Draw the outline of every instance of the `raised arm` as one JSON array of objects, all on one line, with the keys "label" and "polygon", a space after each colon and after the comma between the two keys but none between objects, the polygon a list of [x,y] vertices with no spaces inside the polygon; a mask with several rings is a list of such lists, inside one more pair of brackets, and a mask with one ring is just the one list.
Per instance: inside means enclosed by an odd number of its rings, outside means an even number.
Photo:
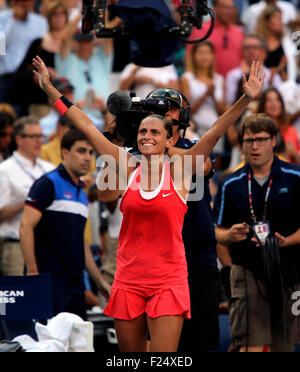
[{"label": "raised arm", "polygon": [[[84,134],[95,150],[100,155],[110,155],[115,159],[117,168],[118,169],[120,160],[119,157],[121,152],[126,155],[128,160],[133,156],[128,153],[105,138],[101,132],[97,130],[90,118],[82,111],[73,104],[68,110],[65,115],[74,125],[79,130]],[[32,61],[35,68],[34,72],[38,79],[41,88],[48,96],[53,103],[54,103],[62,97],[62,94],[57,90],[52,85],[48,71],[43,61],[38,56]]]},{"label": "raised arm", "polygon": [[[243,87],[244,95],[220,117],[209,131],[204,134],[195,146],[181,154],[181,156],[188,155],[196,156],[199,155],[204,155],[206,159],[213,150],[219,139],[226,133],[230,126],[234,124],[237,121],[247,108],[250,102],[259,96],[262,89],[264,80],[266,75],[261,76],[263,67],[260,62],[253,62],[248,82],[245,75],[243,75]],[[179,154],[177,150],[173,148],[169,150],[169,155]]]},{"label": "raised arm", "polygon": [[67,58],[71,52],[72,39],[77,30],[78,24],[81,19],[81,14],[79,14],[71,21],[67,23],[63,30],[63,35],[62,42],[60,47],[59,54],[63,59]]}]

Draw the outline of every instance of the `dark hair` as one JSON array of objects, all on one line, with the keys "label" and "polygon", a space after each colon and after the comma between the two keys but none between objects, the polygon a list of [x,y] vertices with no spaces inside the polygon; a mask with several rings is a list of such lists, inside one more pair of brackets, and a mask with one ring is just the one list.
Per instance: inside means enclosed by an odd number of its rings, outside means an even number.
[{"label": "dark hair", "polygon": [[39,120],[33,117],[22,117],[14,122],[13,128],[14,130],[14,136],[21,136],[24,134],[26,125],[39,125]]},{"label": "dark hair", "polygon": [[63,149],[70,150],[77,141],[84,141],[88,142],[84,134],[80,131],[76,129],[72,129],[64,135],[64,136],[61,143],[61,150]]},{"label": "dark hair", "polygon": [[282,112],[278,119],[279,122],[283,124],[285,124],[287,120],[287,117],[285,109],[285,104],[282,96],[279,91],[275,88],[270,88],[263,92],[263,93],[260,99],[258,108],[257,112],[260,113],[266,113],[265,106],[266,108],[266,103],[268,94],[271,92],[272,92],[276,93],[281,104],[282,110]]},{"label": "dark hair", "polygon": [[66,127],[68,127],[72,129],[75,129],[75,127],[71,121],[65,116],[60,116],[58,122],[61,126]]},{"label": "dark hair", "polygon": [[187,69],[192,71],[195,75],[196,73],[195,56],[198,49],[204,46],[206,46],[210,49],[214,56],[213,62],[212,63],[209,69],[209,73],[208,71],[210,77],[213,78],[213,77],[215,73],[215,48],[211,41],[207,40],[203,42],[198,44],[196,44],[194,45],[191,52],[191,57],[189,62],[188,60],[189,66],[188,64]]},{"label": "dark hair", "polygon": [[148,116],[144,119],[144,120],[148,118],[154,118],[159,120],[163,122],[164,124],[164,128],[167,132],[167,138],[169,139],[173,137],[173,120],[171,120],[167,118],[157,114],[153,114]]},{"label": "dark hair", "polygon": [[9,113],[4,112],[0,112],[0,132],[2,132],[6,129],[5,128],[9,126],[12,127],[14,121],[12,117]]},{"label": "dark hair", "polygon": [[259,35],[255,33],[249,33],[245,35],[244,40],[244,44],[246,39],[255,39],[259,41],[261,47],[267,51],[268,51],[268,46],[266,41]]},{"label": "dark hair", "polygon": [[246,118],[244,122],[243,122],[239,131],[239,142],[242,146],[244,136],[246,131],[249,131],[255,134],[257,134],[263,132],[267,132],[272,138],[276,137],[279,130],[277,125],[274,120],[265,114],[253,114]]},{"label": "dark hair", "polygon": [[283,137],[281,133],[279,132],[278,132],[276,140],[276,145],[274,149],[274,153],[277,154],[285,154],[286,150],[286,145]]}]

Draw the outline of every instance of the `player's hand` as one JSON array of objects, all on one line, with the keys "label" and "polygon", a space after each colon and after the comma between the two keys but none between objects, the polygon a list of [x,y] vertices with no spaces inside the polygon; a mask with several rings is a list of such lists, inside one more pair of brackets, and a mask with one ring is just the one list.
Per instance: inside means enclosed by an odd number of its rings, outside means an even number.
[{"label": "player's hand", "polygon": [[42,59],[38,56],[37,57],[33,59],[33,65],[35,69],[33,71],[38,81],[39,85],[41,88],[41,89],[45,91],[46,88],[52,85],[51,83],[50,76],[48,69]]},{"label": "player's hand", "polygon": [[259,98],[258,97],[262,91],[263,87],[263,83],[265,79],[266,75],[266,73],[262,74],[263,69],[263,65],[259,62],[257,62],[253,61],[250,72],[250,75],[248,81],[247,80],[245,75],[243,75],[243,91],[246,96],[254,100],[254,99]]}]

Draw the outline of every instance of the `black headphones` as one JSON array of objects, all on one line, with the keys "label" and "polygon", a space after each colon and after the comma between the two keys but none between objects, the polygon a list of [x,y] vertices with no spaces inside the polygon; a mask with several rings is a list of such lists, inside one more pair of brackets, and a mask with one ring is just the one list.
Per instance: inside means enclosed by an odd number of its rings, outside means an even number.
[{"label": "black headphones", "polygon": [[[178,126],[179,124],[179,129],[182,130],[182,129],[186,131],[187,128],[190,127],[191,113],[191,106],[188,100],[184,94],[175,89],[169,89],[176,92],[181,96],[182,100],[186,103],[187,107],[187,108],[182,107],[182,105],[181,104],[179,115]],[[163,89],[157,89],[148,94],[147,98],[151,97],[152,93],[153,93],[157,90],[165,90]],[[167,92],[166,93],[166,97],[164,97],[164,98],[172,100],[172,98],[168,97]]]},{"label": "black headphones", "polygon": [[186,128],[190,127],[191,113],[191,106],[187,98],[182,93],[178,91],[178,92],[186,103],[187,104],[187,108],[181,107],[180,109],[180,113],[179,117],[180,127],[184,127],[181,129],[188,129]]}]

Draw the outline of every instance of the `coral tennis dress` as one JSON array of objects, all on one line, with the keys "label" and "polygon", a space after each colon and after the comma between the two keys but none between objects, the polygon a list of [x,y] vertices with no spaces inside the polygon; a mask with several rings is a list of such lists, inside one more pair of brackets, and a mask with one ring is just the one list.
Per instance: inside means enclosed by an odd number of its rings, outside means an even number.
[{"label": "coral tennis dress", "polygon": [[126,191],[123,197],[120,207],[123,214],[123,221],[120,233],[117,261],[117,269],[110,299],[104,313],[116,319],[129,320],[135,319],[145,313],[152,318],[163,316],[182,315],[186,318],[190,318],[190,302],[187,267],[184,245],[182,239],[182,229],[187,207],[186,203],[176,190],[173,183],[170,172],[170,164],[165,162],[160,185],[154,192],[144,192],[140,187],[141,166],[136,169],[131,177]]}]

